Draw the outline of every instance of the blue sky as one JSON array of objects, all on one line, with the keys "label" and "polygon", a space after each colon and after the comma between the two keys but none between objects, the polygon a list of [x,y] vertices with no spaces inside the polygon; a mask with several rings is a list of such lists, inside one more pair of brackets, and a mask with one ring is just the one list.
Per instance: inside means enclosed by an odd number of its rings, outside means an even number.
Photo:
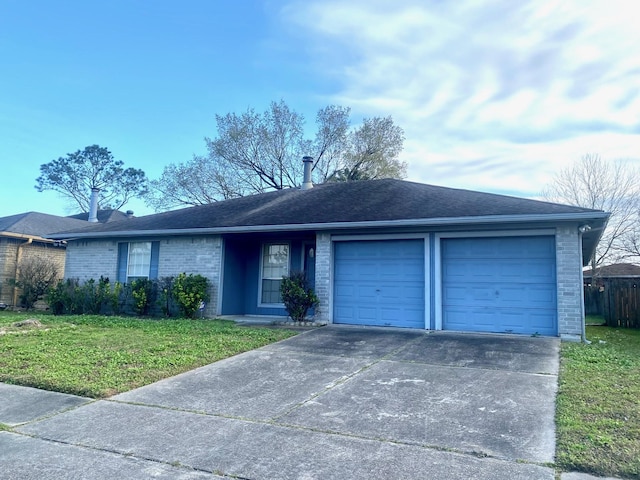
[{"label": "blue sky", "polygon": [[[38,193],[34,187],[40,165],[94,143],[110,149],[125,165],[143,169],[150,178],[158,178],[166,164],[182,162],[206,151],[203,138],[215,136],[215,114],[266,108],[270,101],[282,99],[305,116],[311,129],[317,109],[332,103],[352,107],[354,122],[364,117],[391,115],[407,134],[402,159],[409,163],[409,180],[463,188],[535,197],[556,171],[587,153],[598,153],[607,159],[626,158],[640,164],[640,31],[634,21],[633,1],[478,1],[378,0],[324,1],[152,0],[93,2],[81,1],[1,0],[0,13],[0,217],[31,210],[60,215],[75,213],[56,193]],[[126,205],[139,215],[152,212],[139,200]]]}]

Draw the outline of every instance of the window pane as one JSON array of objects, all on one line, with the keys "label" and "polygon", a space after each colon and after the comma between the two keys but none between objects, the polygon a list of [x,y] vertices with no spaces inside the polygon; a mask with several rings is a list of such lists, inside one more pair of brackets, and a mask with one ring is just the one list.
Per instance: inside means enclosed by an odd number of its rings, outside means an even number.
[{"label": "window pane", "polygon": [[262,281],[262,303],[273,304],[282,303],[280,295],[280,288],[281,280],[272,280],[266,279]]},{"label": "window pane", "polygon": [[279,279],[283,276],[288,274],[288,267],[289,263],[288,252],[288,245],[282,244],[272,244],[268,245],[265,245],[263,253],[263,278]]},{"label": "window pane", "polygon": [[280,286],[282,277],[289,273],[289,246],[286,244],[267,244],[263,246],[262,265],[262,288],[261,303],[282,303],[280,295]]},{"label": "window pane", "polygon": [[127,277],[148,277],[149,275],[151,258],[151,242],[135,242],[129,244],[129,253],[127,273]]}]

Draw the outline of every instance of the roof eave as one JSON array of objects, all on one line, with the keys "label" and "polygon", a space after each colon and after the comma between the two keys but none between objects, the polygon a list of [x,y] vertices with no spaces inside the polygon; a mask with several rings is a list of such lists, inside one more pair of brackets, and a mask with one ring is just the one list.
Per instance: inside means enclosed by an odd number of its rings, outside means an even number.
[{"label": "roof eave", "polygon": [[51,238],[46,238],[41,236],[28,234],[23,234],[12,232],[4,231],[0,231],[0,237],[6,237],[18,239],[29,240],[45,243],[55,243]]},{"label": "roof eave", "polygon": [[59,239],[107,238],[122,237],[196,235],[235,233],[244,233],[323,230],[406,227],[425,227],[479,225],[494,224],[558,222],[584,222],[590,225],[593,230],[602,228],[610,215],[605,212],[582,212],[578,213],[516,215],[494,215],[467,217],[455,217],[372,221],[350,222],[339,222],[269,225],[260,225],[173,229],[135,230],[80,232],[74,232],[51,234],[48,238]]}]

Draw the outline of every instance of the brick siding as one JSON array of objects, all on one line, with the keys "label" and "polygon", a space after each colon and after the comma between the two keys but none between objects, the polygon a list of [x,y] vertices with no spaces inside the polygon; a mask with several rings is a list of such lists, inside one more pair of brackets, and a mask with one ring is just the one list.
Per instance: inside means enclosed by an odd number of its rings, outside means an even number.
[{"label": "brick siding", "polygon": [[558,331],[560,336],[568,340],[577,340],[582,336],[583,314],[581,290],[582,286],[581,281],[582,259],[579,233],[576,225],[558,227],[556,231],[556,265],[557,287]]},{"label": "brick siding", "polygon": [[331,236],[327,233],[319,233],[316,235],[315,276],[315,292],[318,297],[320,304],[316,312],[316,320],[323,321],[332,322],[332,317],[330,297],[331,291],[331,266],[332,262],[331,243]]},{"label": "brick siding", "polygon": [[65,251],[64,247],[59,247],[46,243],[37,242],[29,243],[22,239],[6,238],[0,238],[0,301],[13,306],[14,302],[19,303],[18,297],[21,293],[19,289],[15,289],[9,282],[16,279],[18,262],[18,255],[21,262],[27,259],[40,257],[52,260],[56,265],[60,278],[62,278],[65,266]]},{"label": "brick siding", "polygon": [[[158,274],[158,278],[173,276],[183,272],[203,275],[209,279],[211,284],[210,295],[210,300],[205,310],[205,316],[213,317],[218,314],[218,295],[221,267],[221,238],[217,236],[195,236],[191,237],[176,237],[160,240]],[[117,278],[118,242],[139,241],[141,239],[123,239],[118,241],[112,240],[78,240],[69,242],[67,249],[67,259],[65,273],[65,278],[75,278],[83,282],[92,278],[97,280],[101,276],[107,277],[113,281]]]}]

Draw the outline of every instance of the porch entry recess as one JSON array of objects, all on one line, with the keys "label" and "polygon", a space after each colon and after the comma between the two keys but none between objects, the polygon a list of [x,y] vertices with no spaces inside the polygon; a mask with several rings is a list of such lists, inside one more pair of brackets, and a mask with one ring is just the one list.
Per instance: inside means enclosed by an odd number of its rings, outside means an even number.
[{"label": "porch entry recess", "polygon": [[555,241],[555,236],[531,236],[522,237],[442,238],[440,243],[442,272],[442,329],[449,330],[551,335],[557,335],[557,311]]},{"label": "porch entry recess", "polygon": [[334,243],[334,295],[333,322],[340,324],[425,328],[425,244],[423,238],[409,240],[384,240],[338,241]]}]

